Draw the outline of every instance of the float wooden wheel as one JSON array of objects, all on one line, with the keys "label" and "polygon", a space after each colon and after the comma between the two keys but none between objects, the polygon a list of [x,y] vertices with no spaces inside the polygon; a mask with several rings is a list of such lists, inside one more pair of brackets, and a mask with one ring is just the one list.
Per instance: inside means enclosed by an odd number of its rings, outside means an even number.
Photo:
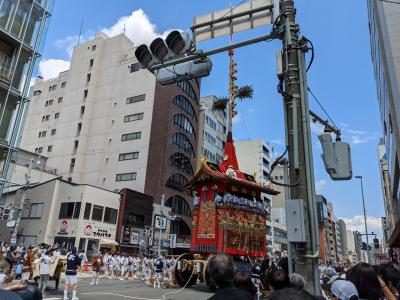
[{"label": "float wooden wheel", "polygon": [[[173,270],[173,275],[176,283],[181,287],[189,287],[195,284],[197,280],[198,276],[194,271],[194,266],[187,263],[193,260],[194,260],[194,256],[192,254],[186,253],[179,256],[176,261]],[[178,264],[180,264],[180,268],[178,271]]]}]

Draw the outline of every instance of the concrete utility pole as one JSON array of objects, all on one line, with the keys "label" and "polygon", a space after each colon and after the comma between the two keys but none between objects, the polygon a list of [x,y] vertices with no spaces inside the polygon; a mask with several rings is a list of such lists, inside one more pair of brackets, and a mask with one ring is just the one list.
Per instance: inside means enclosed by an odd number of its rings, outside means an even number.
[{"label": "concrete utility pole", "polygon": [[21,200],[20,201],[17,213],[17,216],[13,231],[15,235],[15,239],[12,238],[14,237],[11,237],[11,241],[15,241],[15,243],[9,243],[12,244],[17,244],[18,233],[18,229],[21,219],[26,199],[27,191],[31,182],[31,174],[34,158],[31,158],[29,162],[28,170],[25,174],[25,184],[22,188]]},{"label": "concrete utility pole", "polygon": [[369,241],[369,236],[367,226],[367,221],[365,203],[364,196],[363,181],[363,177],[361,176],[355,176],[355,178],[360,179],[361,186],[362,202],[363,206],[364,222],[365,232],[367,247],[366,252],[367,250],[367,263],[371,263],[370,253],[369,246],[370,248]]},{"label": "concrete utility pole", "polygon": [[164,193],[161,197],[160,212],[161,217],[160,232],[158,247],[158,255],[161,255],[161,251],[162,235],[162,228],[164,217],[163,213],[164,205],[165,196]]},{"label": "concrete utility pole", "polygon": [[319,249],[319,243],[313,167],[309,114],[308,93],[306,76],[305,53],[308,49],[306,40],[298,37],[300,30],[295,18],[296,12],[293,0],[280,0],[280,24],[286,29],[282,41],[283,45],[282,58],[284,90],[282,93],[284,97],[284,105],[286,128],[286,136],[288,148],[290,191],[290,199],[304,199],[305,233],[305,242],[296,242],[291,245],[291,252],[295,256],[294,271],[302,275],[309,284],[309,291],[315,295],[320,295],[319,271],[318,267]]}]

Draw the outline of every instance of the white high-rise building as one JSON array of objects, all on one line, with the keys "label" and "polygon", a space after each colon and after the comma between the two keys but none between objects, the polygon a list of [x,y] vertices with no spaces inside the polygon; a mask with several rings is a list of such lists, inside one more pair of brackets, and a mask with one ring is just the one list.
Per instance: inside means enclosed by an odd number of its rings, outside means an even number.
[{"label": "white high-rise building", "polygon": [[[212,111],[213,103],[217,100],[217,96],[207,96],[200,99],[200,103],[198,139],[197,157],[204,155],[208,161],[217,164],[221,162],[223,158],[224,149],[227,138],[226,127],[227,119],[227,115],[226,111]],[[198,159],[198,164],[201,162]]]},{"label": "white high-rise building", "polygon": [[39,80],[35,85],[21,142],[21,148],[46,156],[48,166],[57,169],[57,173],[67,180],[82,184],[89,184],[113,191],[127,188],[152,196],[156,205],[160,203],[162,195],[165,195],[165,206],[171,207],[174,214],[182,216],[183,222],[171,222],[171,233],[178,235],[177,243],[185,244],[190,237],[192,198],[181,188],[194,173],[196,167],[199,108],[199,90],[200,84],[199,80],[186,81],[164,87],[160,86],[149,71],[141,68],[134,54],[136,47],[124,33],[110,38],[105,33],[98,33],[93,39],[75,47],[73,51],[70,68],[55,78],[45,81]]},{"label": "white high-rise building", "polygon": [[103,33],[98,33],[94,39],[74,48],[70,69],[62,73],[57,77],[48,81],[39,80],[35,85],[21,142],[21,148],[47,156],[49,166],[56,168],[58,173],[70,181],[91,184],[109,189],[116,189],[126,187],[126,181],[132,181],[131,188],[143,193],[145,184],[147,159],[148,154],[155,88],[155,78],[149,71],[139,69],[138,65],[131,68],[137,68],[136,72],[128,68],[137,61],[132,60],[134,48],[132,42],[123,34],[110,38]]},{"label": "white high-rise building", "polygon": [[357,261],[357,254],[355,241],[353,232],[350,230],[346,230],[346,234],[348,251],[348,257],[351,263],[356,263]]},{"label": "white high-rise building", "polygon": [[[272,152],[269,144],[261,140],[252,140],[248,141],[240,141],[235,143],[235,147],[240,171],[250,174],[255,174],[255,177],[258,182],[267,184],[270,172],[271,172],[272,156]],[[274,196],[262,194],[263,199],[269,203],[271,210],[271,215],[268,219],[267,224],[267,236],[268,248],[271,249],[270,253],[276,251],[287,251],[287,243],[286,220],[284,205],[284,200],[285,198],[284,193],[277,195],[279,198],[279,205],[274,208]],[[280,170],[282,176],[279,180],[283,183],[283,168]],[[277,186],[276,188],[282,193],[281,189]]]}]

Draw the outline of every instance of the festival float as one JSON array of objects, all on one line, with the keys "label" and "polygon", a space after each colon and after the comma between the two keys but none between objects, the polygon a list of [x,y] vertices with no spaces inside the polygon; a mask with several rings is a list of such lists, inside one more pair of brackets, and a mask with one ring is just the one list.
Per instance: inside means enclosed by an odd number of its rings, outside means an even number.
[{"label": "festival float", "polygon": [[250,175],[240,171],[236,155],[232,133],[232,120],[235,114],[235,101],[238,90],[235,84],[236,64],[233,59],[233,49],[229,52],[230,60],[230,89],[229,98],[224,100],[229,111],[227,141],[225,145],[223,160],[220,164],[209,163],[203,156],[200,167],[184,188],[195,193],[193,204],[194,208],[193,212],[192,233],[190,253],[182,254],[177,260],[174,270],[175,282],[182,287],[190,287],[198,281],[204,282],[210,290],[215,290],[215,286],[210,278],[210,274],[206,270],[208,261],[215,254],[227,254],[233,257],[236,270],[250,272],[251,268],[250,260],[257,258],[263,258],[267,257],[266,248],[266,224],[269,208],[262,198],[261,194],[275,195],[279,193],[272,184],[262,184],[256,181],[256,174]]}]

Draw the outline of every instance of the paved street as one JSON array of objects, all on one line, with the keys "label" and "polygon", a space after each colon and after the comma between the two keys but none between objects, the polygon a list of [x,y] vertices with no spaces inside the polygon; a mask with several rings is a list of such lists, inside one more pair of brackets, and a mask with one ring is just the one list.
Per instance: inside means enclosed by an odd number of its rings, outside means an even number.
[{"label": "paved street", "polygon": [[[152,300],[165,299],[184,300],[182,299],[199,300],[208,299],[212,294],[203,286],[198,286],[195,288],[190,288],[180,291],[180,289],[154,289],[145,285],[143,281],[137,280],[129,280],[122,281],[114,279],[102,278],[100,280],[100,284],[97,286],[90,285],[91,278],[84,275],[86,277],[80,279],[80,288],[78,294],[79,300],[100,300],[105,299],[109,300],[114,299],[139,299],[144,300],[148,299]],[[54,288],[54,282],[50,282],[49,285],[48,295],[46,299],[51,300],[58,300],[63,298],[63,284],[60,284],[59,290],[55,291]]]}]

